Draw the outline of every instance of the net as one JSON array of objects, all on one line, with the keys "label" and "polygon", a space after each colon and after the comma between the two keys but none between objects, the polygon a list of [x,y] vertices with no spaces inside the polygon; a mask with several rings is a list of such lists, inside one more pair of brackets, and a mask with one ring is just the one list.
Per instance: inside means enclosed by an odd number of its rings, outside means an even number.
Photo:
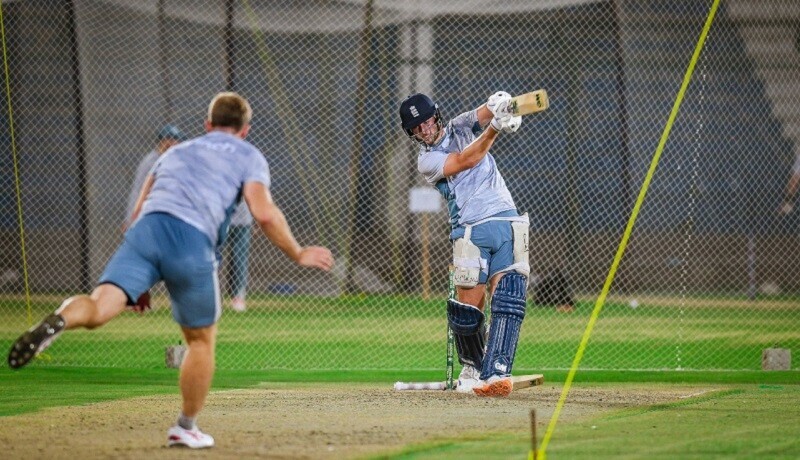
[{"label": "net", "polygon": [[[605,280],[669,117],[713,1],[479,1],[146,0],[2,1],[6,71],[0,118],[1,181],[0,202],[0,338],[7,343],[70,295],[90,291],[121,239],[126,205],[138,163],[156,146],[158,130],[171,123],[191,137],[202,134],[207,102],[220,90],[234,90],[248,98],[255,112],[249,140],[266,154],[272,175],[272,193],[301,243],[331,247],[338,262],[331,274],[297,268],[252,227],[245,312],[233,311],[228,288],[218,344],[218,367],[269,369],[444,369],[446,342],[445,302],[451,251],[444,202],[411,200],[428,187],[416,169],[416,148],[399,127],[398,104],[408,93],[425,92],[437,101],[446,120],[482,104],[496,90],[519,94],[544,87],[551,101],[548,111],[526,117],[519,132],[501,137],[491,150],[519,209],[531,215],[531,278],[528,307],[515,367],[523,369],[568,368]],[[703,47],[582,363],[585,369],[760,369],[763,348],[800,346],[800,212],[781,213],[800,143],[800,4],[789,0],[730,0],[721,4]],[[99,330],[71,332],[48,349],[48,365],[153,367],[163,365],[164,348],[181,340],[163,287],[153,289],[154,311],[142,316],[127,312]],[[565,279],[572,309],[533,301],[546,280]],[[233,253],[225,247],[222,272],[230,289]]]}]

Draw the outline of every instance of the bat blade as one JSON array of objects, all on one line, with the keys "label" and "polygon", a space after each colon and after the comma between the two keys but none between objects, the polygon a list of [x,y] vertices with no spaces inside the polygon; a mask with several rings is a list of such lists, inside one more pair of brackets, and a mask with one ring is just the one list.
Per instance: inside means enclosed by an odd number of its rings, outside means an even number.
[{"label": "bat blade", "polygon": [[549,106],[549,99],[546,90],[542,89],[513,97],[508,107],[509,112],[515,116],[532,114],[546,110]]},{"label": "bat blade", "polygon": [[537,386],[544,384],[544,378],[542,374],[531,374],[529,375],[513,376],[512,379],[513,385],[513,389],[515,390]]},{"label": "bat blade", "polygon": [[[424,382],[401,382],[399,381],[394,384],[394,390],[399,391],[415,391],[438,390],[443,390],[448,389],[446,381]],[[512,376],[513,390],[517,390],[542,385],[544,382],[544,378],[542,374],[532,374],[528,375]]]}]

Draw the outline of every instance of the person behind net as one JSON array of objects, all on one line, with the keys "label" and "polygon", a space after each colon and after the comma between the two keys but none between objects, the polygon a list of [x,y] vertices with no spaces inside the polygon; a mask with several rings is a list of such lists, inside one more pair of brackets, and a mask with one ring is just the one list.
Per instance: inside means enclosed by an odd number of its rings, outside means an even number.
[{"label": "person behind net", "polygon": [[[154,148],[143,157],[138,164],[132,185],[129,193],[124,217],[121,229],[123,234],[133,221],[132,218],[134,209],[143,185],[152,167],[160,156],[170,148],[186,140],[187,137],[176,125],[166,124],[158,131]],[[143,311],[151,309],[150,292],[148,291],[141,295],[131,307],[138,311]]]},{"label": "person behind net", "polygon": [[167,444],[201,448],[214,446],[214,439],[198,429],[195,421],[205,402],[214,373],[216,325],[221,313],[221,299],[218,276],[219,248],[224,242],[230,217],[242,197],[265,236],[299,266],[330,270],[335,261],[327,248],[314,246],[302,247],[296,241],[284,216],[271,197],[269,167],[262,152],[244,140],[250,128],[251,110],[248,102],[236,93],[218,93],[211,101],[205,126],[206,134],[175,146],[160,157],[147,177],[134,210],[134,222],[125,234],[124,240],[108,262],[97,286],[90,295],[79,295],[66,299],[57,310],[19,337],[12,346],[8,358],[8,365],[14,369],[24,366],[54,341],[65,330],[79,328],[93,329],[102,326],[125,310],[127,304],[161,280],[165,282],[171,301],[173,318],[181,328],[189,351],[180,368],[179,386],[182,396],[182,407],[176,425],[169,428]]},{"label": "person behind net", "polygon": [[160,129],[156,135],[156,143],[152,150],[145,155],[140,161],[137,167],[127,201],[124,219],[122,227],[123,232],[127,229],[132,222],[133,212],[141,190],[144,183],[152,167],[160,156],[170,148],[186,140],[187,136],[175,125],[167,124]]},{"label": "person behind net", "polygon": [[[521,117],[508,115],[509,93],[499,91],[490,96],[486,104],[457,116],[445,125],[438,106],[428,95],[414,94],[402,101],[399,109],[402,127],[408,136],[419,144],[418,171],[444,196],[449,211],[453,252],[454,280],[457,290],[457,299],[449,299],[447,305],[448,322],[454,334],[459,361],[463,365],[455,390],[482,396],[508,396],[513,389],[511,375],[521,325],[525,315],[527,286],[530,269],[528,258],[528,216],[519,214],[509,191],[489,149],[499,134],[516,132],[521,124]],[[488,283],[491,322],[487,339],[484,311]]]},{"label": "person behind net", "polygon": [[790,177],[786,185],[784,198],[779,209],[779,214],[788,215],[792,213],[794,209],[797,193],[800,188],[800,152],[798,152],[791,170]]},{"label": "person behind net", "polygon": [[251,231],[253,219],[245,203],[241,203],[232,215],[228,232],[229,245],[229,280],[228,285],[231,298],[231,307],[234,311],[241,312],[246,311],[246,298],[249,273],[249,257],[251,241]]}]

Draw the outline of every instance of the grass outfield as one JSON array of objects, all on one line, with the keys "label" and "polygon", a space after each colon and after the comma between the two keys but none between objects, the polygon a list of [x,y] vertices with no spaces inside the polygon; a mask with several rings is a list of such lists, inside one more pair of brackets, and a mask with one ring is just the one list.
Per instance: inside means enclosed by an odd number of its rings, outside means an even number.
[{"label": "grass outfield", "polygon": [[[791,459],[800,457],[800,410],[797,405],[800,395],[800,385],[763,385],[740,385],[673,402],[612,411],[578,421],[557,426],[546,450],[547,458],[585,459],[656,458],[683,459],[750,459],[754,458]],[[413,459],[516,458],[523,459],[531,447],[530,434],[519,432],[499,435],[474,436],[468,439],[439,441],[412,446],[388,458]],[[540,447],[545,429],[540,426],[538,435]]]},{"label": "grass outfield", "polygon": [[[389,296],[371,296],[329,299],[321,298],[251,296],[247,313],[224,311],[220,323],[218,342],[218,367],[222,369],[366,370],[395,369],[410,371],[442,369],[445,358],[445,319],[441,302]],[[635,310],[619,299],[607,302],[597,322],[580,366],[585,369],[689,369],[760,370],[762,349],[776,346],[800,351],[800,298],[753,302],[734,298],[642,298]],[[161,307],[142,316],[128,311],[97,331],[72,330],[57,341],[35,365],[163,368],[165,346],[177,344],[182,339],[163,298],[154,300]],[[572,314],[559,313],[550,308],[529,307],[518,347],[516,367],[531,369],[569,369],[594,305],[584,301]],[[0,298],[0,347],[8,346],[30,324],[23,299]],[[31,310],[31,319],[36,322],[59,303],[59,297],[34,297]]]}]

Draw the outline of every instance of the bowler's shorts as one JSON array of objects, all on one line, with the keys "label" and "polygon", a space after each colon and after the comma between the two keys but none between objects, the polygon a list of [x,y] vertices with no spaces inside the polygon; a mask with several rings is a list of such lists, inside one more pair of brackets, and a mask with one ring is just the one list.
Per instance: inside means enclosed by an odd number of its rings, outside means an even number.
[{"label": "bowler's shorts", "polygon": [[[498,220],[485,222],[472,228],[470,241],[480,249],[481,269],[479,276],[479,284],[486,284],[489,279],[496,274],[507,270],[514,263],[512,222]],[[460,226],[452,230],[450,237],[451,242],[465,235],[465,227]],[[492,217],[514,217],[519,215],[515,210],[498,213]]]},{"label": "bowler's shorts", "polygon": [[218,277],[218,263],[215,250],[206,235],[198,229],[183,221],[166,213],[151,213],[142,217],[127,231],[123,242],[109,261],[98,284],[112,284],[124,290],[130,304],[159,281],[163,280],[171,298],[173,316],[176,322],[185,327],[194,328],[206,327],[216,323],[221,313],[221,301]]}]

